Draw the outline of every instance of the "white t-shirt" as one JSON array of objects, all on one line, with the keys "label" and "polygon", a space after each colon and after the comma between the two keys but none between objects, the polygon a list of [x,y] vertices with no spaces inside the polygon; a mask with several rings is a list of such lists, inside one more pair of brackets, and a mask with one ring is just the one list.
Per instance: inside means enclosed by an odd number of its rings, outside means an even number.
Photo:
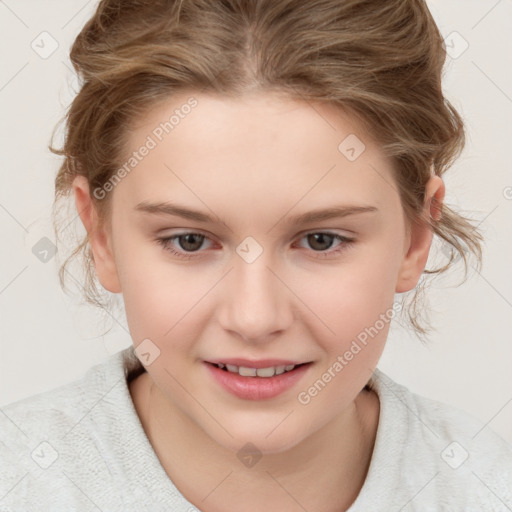
[{"label": "white t-shirt", "polygon": [[[132,512],[193,512],[199,510],[185,499],[167,476],[146,436],[130,396],[128,382],[144,370],[134,353],[132,346],[109,357],[105,362],[91,368],[81,380],[12,403],[0,409],[0,512],[68,512],[73,511]],[[348,512],[417,511],[512,511],[512,446],[473,417],[459,410],[412,393],[377,369],[370,382],[380,399],[380,418],[373,455],[365,484]]]}]

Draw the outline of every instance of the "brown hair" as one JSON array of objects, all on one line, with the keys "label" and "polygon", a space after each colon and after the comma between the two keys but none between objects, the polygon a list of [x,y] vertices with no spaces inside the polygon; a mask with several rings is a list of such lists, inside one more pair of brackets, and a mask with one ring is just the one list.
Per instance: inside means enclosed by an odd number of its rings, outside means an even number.
[{"label": "brown hair", "polygon": [[[442,37],[424,0],[310,0],[302,2],[290,0],[103,0],[75,40],[69,55],[82,85],[66,115],[66,131],[63,149],[49,149],[65,158],[55,179],[54,225],[57,242],[60,232],[55,214],[57,202],[71,192],[73,178],[79,173],[87,178],[91,190],[103,186],[121,165],[129,125],[150,108],[180,91],[195,91],[234,96],[253,90],[279,91],[299,100],[331,103],[355,115],[393,161],[402,204],[409,222],[428,222],[445,247],[453,249],[450,261],[434,270],[425,270],[424,274],[440,274],[454,263],[454,254],[461,257],[467,275],[469,254],[473,254],[481,265],[481,236],[470,221],[443,204],[439,221],[421,218],[426,183],[433,173],[442,176],[460,154],[465,144],[464,122],[442,92],[441,77],[446,54]],[[65,271],[70,260],[81,253],[85,272],[84,295],[87,302],[103,307],[105,303],[98,285],[87,234],[59,269],[60,284],[65,289]],[[422,278],[414,290],[406,308],[411,324],[420,337],[430,329],[423,324],[426,309],[419,299],[424,283]],[[110,201],[108,196],[103,199],[92,198],[102,220],[108,222]]]}]

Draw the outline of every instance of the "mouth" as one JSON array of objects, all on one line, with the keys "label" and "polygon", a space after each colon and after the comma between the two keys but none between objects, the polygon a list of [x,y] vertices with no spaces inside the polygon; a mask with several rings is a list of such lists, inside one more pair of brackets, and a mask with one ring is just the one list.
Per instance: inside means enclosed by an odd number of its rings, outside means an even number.
[{"label": "mouth", "polygon": [[276,360],[267,360],[253,361],[238,359],[222,360],[202,362],[209,371],[209,375],[220,388],[241,399],[248,400],[261,400],[274,398],[296,387],[303,378],[308,374],[313,362],[302,363],[294,361]]},{"label": "mouth", "polygon": [[262,363],[258,363],[258,367],[254,366],[246,366],[227,363],[218,363],[208,362],[206,363],[218,368],[223,371],[235,374],[244,377],[254,377],[269,378],[292,372],[300,367],[311,364],[311,362],[303,363],[280,364],[276,365],[261,366]]}]

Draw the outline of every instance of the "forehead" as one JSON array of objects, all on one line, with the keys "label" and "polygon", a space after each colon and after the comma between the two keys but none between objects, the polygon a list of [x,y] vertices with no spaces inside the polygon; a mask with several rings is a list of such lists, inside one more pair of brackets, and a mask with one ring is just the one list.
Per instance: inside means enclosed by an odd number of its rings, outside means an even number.
[{"label": "forehead", "polygon": [[237,98],[189,92],[177,95],[156,105],[134,123],[130,132],[126,157],[144,146],[151,147],[137,163],[123,187],[128,189],[134,200],[165,199],[166,191],[187,188],[192,192],[225,194],[243,204],[245,200],[254,201],[258,198],[269,201],[287,197],[297,200],[306,193],[311,199],[321,191],[324,199],[357,193],[366,202],[382,202],[382,195],[396,196],[397,192],[392,179],[392,165],[382,152],[378,144],[364,130],[356,118],[335,105],[297,100],[280,93],[256,93]]},{"label": "forehead", "polygon": [[209,94],[182,92],[170,98],[160,102],[148,110],[145,115],[134,121],[129,146],[135,146],[149,133],[157,143],[177,141],[191,147],[201,145],[204,151],[216,148],[220,151],[224,149],[233,151],[235,142],[252,153],[257,151],[263,143],[266,147],[274,147],[283,144],[295,144],[294,150],[304,153],[321,144],[323,150],[333,149],[337,151],[339,142],[347,135],[353,134],[358,136],[368,149],[378,149],[378,145],[363,128],[357,118],[348,111],[334,104],[305,101],[290,97],[282,92],[257,92],[238,97],[233,97]]}]

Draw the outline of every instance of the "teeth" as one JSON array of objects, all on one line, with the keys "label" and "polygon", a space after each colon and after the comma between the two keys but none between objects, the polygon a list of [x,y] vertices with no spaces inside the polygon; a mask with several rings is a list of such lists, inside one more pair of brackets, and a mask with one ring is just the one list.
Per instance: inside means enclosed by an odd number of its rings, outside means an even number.
[{"label": "teeth", "polygon": [[275,375],[279,375],[285,372],[291,371],[297,365],[291,365],[262,368],[255,369],[257,368],[242,367],[244,366],[239,367],[235,365],[218,363],[217,366],[220,368],[226,368],[228,372],[237,373],[242,376],[247,377],[271,377]]},{"label": "teeth", "polygon": [[[275,375],[275,368],[273,367],[270,367],[266,368],[261,368],[256,370],[256,372],[257,376],[262,377],[271,377]],[[242,375],[241,371],[240,374]]]},{"label": "teeth", "polygon": [[241,367],[238,368],[238,372],[241,376],[252,377],[253,377],[257,375],[257,369],[253,368]]},{"label": "teeth", "polygon": [[275,371],[276,375],[277,375],[281,374],[285,372],[285,366],[277,366]]}]

